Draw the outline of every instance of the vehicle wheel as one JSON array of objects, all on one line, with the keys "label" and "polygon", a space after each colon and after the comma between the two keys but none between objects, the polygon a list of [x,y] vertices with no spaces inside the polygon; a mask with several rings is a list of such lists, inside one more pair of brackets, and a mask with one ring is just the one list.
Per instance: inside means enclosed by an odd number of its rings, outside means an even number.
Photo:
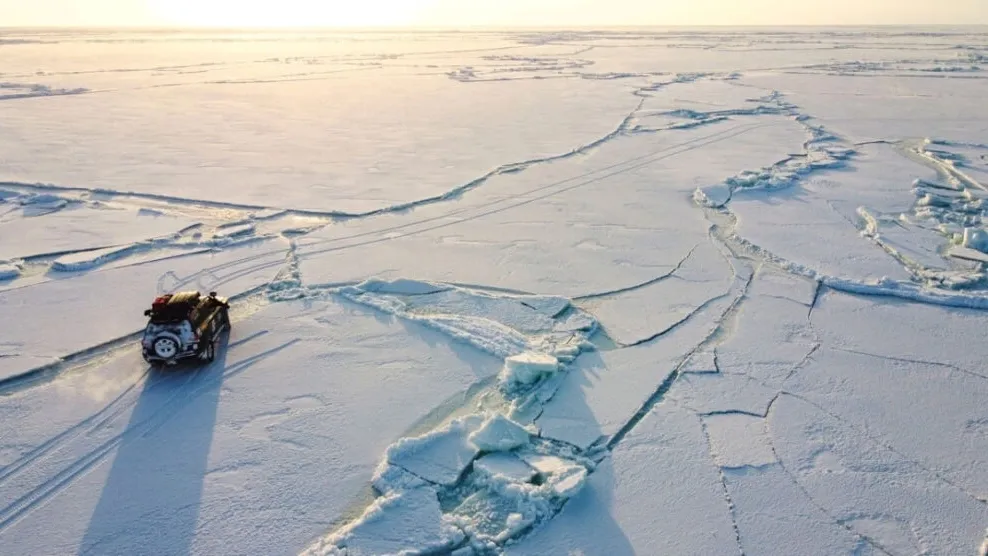
[{"label": "vehicle wheel", "polygon": [[178,352],[178,345],[175,340],[166,336],[155,339],[152,345],[152,349],[157,356],[166,359],[172,359]]},{"label": "vehicle wheel", "polygon": [[215,345],[213,341],[209,341],[204,344],[202,355],[201,356],[204,361],[209,362],[214,361],[215,357]]}]

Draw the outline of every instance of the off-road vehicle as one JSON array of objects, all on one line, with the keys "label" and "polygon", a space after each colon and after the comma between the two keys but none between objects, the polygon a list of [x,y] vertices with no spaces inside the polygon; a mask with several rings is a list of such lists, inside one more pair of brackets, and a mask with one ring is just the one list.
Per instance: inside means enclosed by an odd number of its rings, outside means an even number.
[{"label": "off-road vehicle", "polygon": [[199,291],[185,291],[156,297],[150,308],[143,313],[149,318],[142,340],[142,353],[145,360],[153,364],[173,364],[182,359],[197,358],[208,362],[214,359],[217,339],[220,333],[230,327],[228,298],[217,297],[216,292],[211,292],[206,296],[202,296]]}]

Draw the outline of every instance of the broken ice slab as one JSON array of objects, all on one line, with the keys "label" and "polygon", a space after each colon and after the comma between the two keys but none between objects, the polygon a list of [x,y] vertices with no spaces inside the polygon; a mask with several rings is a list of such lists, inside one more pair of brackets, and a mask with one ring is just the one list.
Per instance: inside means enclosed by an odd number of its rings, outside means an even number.
[{"label": "broken ice slab", "polygon": [[253,234],[257,231],[255,225],[250,223],[221,227],[217,229],[213,235],[214,238],[222,240],[238,238],[239,237]]},{"label": "broken ice slab", "polygon": [[729,185],[722,183],[703,187],[699,187],[694,191],[693,198],[696,203],[703,206],[714,208],[719,208],[726,204],[730,199],[733,191]]},{"label": "broken ice slab", "polygon": [[563,470],[571,464],[562,458],[555,456],[536,454],[524,454],[520,456],[523,461],[541,473],[546,474],[551,474]]},{"label": "broken ice slab", "polygon": [[518,482],[529,482],[536,474],[536,470],[514,455],[509,453],[491,453],[478,459],[474,464],[474,470],[484,473],[491,476],[497,475],[505,477]]},{"label": "broken ice slab", "polygon": [[582,489],[585,484],[588,473],[586,467],[571,465],[558,473],[550,475],[549,483],[552,487],[553,493],[561,498],[570,498],[574,496]]},{"label": "broken ice slab", "polygon": [[962,238],[962,245],[967,248],[974,249],[983,253],[988,253],[988,231],[970,227],[966,227],[963,231]]},{"label": "broken ice slab", "polygon": [[469,440],[477,449],[490,452],[510,451],[529,442],[530,433],[519,424],[500,414],[494,414],[487,419],[478,429],[469,435]]},{"label": "broken ice slab", "polygon": [[125,256],[136,249],[134,245],[123,245],[94,250],[69,253],[59,257],[52,262],[50,267],[52,271],[68,272],[86,270],[92,269],[105,263]]},{"label": "broken ice slab", "polygon": [[387,451],[387,461],[435,484],[446,485],[454,485],[480,451],[469,439],[470,434],[479,428],[483,419],[480,415],[471,415],[451,422],[446,428],[431,432],[420,437],[404,438],[389,447]]},{"label": "broken ice slab", "polygon": [[954,246],[947,252],[951,256],[960,259],[984,263],[988,263],[988,254],[982,252],[965,246]]},{"label": "broken ice slab", "polygon": [[551,375],[559,370],[559,361],[551,355],[532,352],[526,352],[505,358],[505,364],[500,377],[502,383],[509,387],[532,384],[544,375]]}]

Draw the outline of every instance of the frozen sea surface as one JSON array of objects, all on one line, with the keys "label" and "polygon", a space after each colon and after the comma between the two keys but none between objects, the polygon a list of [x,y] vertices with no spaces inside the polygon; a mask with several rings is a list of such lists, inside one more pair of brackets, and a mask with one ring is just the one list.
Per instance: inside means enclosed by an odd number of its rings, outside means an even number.
[{"label": "frozen sea surface", "polygon": [[[980,28],[867,28],[724,30],[408,32],[0,31],[0,547],[17,554],[756,554],[984,554],[988,543],[988,376],[985,370],[988,293],[988,30]],[[136,340],[152,297],[189,288],[231,296],[233,325],[213,363],[157,370],[142,362]]]}]

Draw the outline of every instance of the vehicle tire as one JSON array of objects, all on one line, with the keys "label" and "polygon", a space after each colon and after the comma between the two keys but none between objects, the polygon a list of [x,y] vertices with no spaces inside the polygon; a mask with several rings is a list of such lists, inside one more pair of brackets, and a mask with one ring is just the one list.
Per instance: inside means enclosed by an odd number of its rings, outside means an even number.
[{"label": "vehicle tire", "polygon": [[205,343],[201,356],[202,359],[207,362],[213,362],[215,358],[215,346],[214,342],[210,340]]},{"label": "vehicle tire", "polygon": [[168,336],[158,336],[152,343],[152,351],[159,357],[165,359],[170,359],[176,356],[179,351],[179,346],[176,340]]}]

